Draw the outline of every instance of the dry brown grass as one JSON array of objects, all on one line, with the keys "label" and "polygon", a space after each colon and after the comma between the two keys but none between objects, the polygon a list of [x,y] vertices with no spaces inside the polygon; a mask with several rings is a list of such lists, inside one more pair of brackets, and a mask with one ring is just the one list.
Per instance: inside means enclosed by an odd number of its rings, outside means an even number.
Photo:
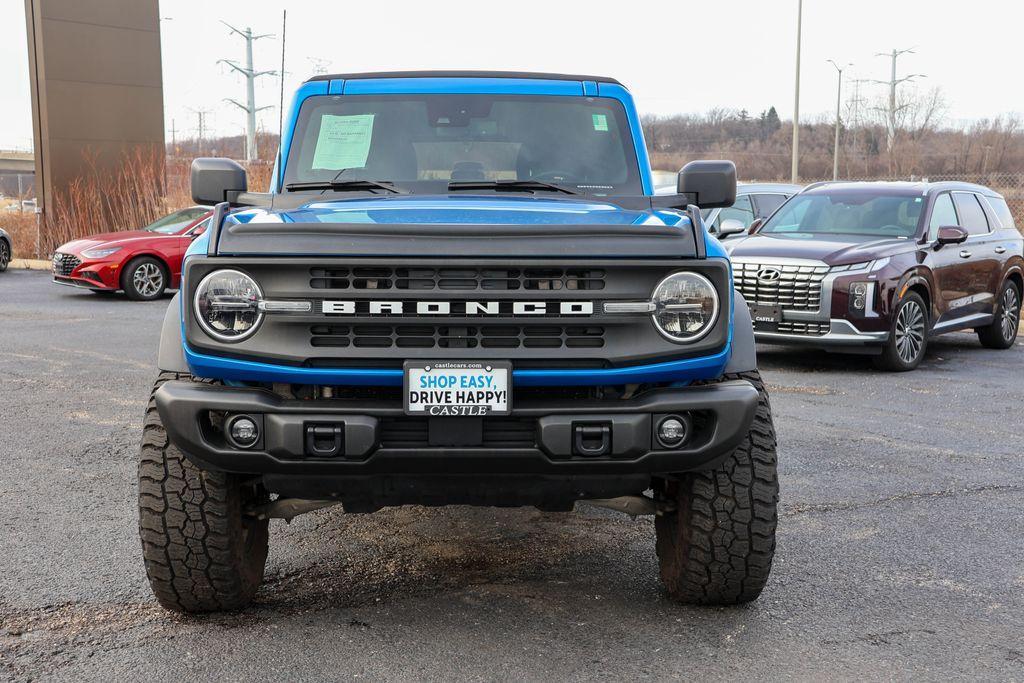
[{"label": "dry brown grass", "polygon": [[[0,227],[12,235],[14,254],[18,257],[33,257],[46,258],[63,243],[96,233],[137,229],[152,222],[161,216],[192,204],[189,186],[190,158],[167,158],[140,150],[125,156],[115,175],[104,174],[90,158],[86,157],[86,172],[65,191],[59,193],[43,215],[37,218],[34,213],[0,212]],[[261,161],[249,165],[249,187],[257,191],[267,190],[272,171],[272,163]],[[40,241],[37,246],[37,220]]]}]

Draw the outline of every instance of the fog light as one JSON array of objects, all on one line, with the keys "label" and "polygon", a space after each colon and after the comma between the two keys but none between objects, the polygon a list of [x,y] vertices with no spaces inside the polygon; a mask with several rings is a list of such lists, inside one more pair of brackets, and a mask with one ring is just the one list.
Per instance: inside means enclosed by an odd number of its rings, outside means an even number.
[{"label": "fog light", "polygon": [[684,419],[674,416],[670,416],[662,420],[658,426],[657,435],[658,439],[662,446],[669,448],[673,448],[681,445],[688,435],[688,426]]},{"label": "fog light", "polygon": [[850,284],[851,305],[853,310],[859,312],[864,312],[866,305],[866,300],[870,287],[872,283],[864,282],[855,282]]},{"label": "fog light", "polygon": [[233,419],[230,423],[228,433],[231,440],[236,446],[243,448],[248,448],[254,445],[259,439],[259,430],[257,424],[252,418],[245,416],[240,416]]}]

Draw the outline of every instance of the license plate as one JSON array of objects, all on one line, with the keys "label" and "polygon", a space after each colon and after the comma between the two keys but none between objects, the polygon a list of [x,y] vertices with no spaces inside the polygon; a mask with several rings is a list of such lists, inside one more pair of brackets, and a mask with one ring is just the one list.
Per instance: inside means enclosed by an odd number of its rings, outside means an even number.
[{"label": "license plate", "polygon": [[510,387],[512,370],[510,362],[504,361],[467,362],[455,361],[407,361],[404,365],[404,405],[406,414],[424,416],[471,416],[508,415],[511,411]]},{"label": "license plate", "polygon": [[755,326],[759,323],[766,324],[764,323],[776,324],[781,321],[781,310],[777,307],[761,306],[751,305],[750,308],[751,319]]}]

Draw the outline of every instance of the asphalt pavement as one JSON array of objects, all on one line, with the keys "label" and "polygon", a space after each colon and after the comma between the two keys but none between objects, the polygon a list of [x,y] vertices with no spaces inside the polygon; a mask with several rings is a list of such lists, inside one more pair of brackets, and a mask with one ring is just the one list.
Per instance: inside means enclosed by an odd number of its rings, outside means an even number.
[{"label": "asphalt pavement", "polygon": [[0,278],[0,680],[465,680],[730,679],[1024,680],[1024,470],[1020,434],[1024,378],[1024,343],[1004,352],[983,349],[972,334],[956,334],[935,341],[921,369],[902,375],[877,373],[866,358],[763,347],[758,355],[771,395],[779,440],[781,495],[778,547],[771,581],[759,601],[737,609],[686,608],[668,602],[658,583],[652,520],[588,508],[571,513],[463,508],[406,508],[348,517],[336,507],[272,525],[267,580],[253,607],[243,613],[195,618],[172,615],[156,605],[146,582],[137,535],[135,464],[143,411],[153,378],[158,334],[167,300],[143,304],[52,285],[46,273],[10,270]]}]

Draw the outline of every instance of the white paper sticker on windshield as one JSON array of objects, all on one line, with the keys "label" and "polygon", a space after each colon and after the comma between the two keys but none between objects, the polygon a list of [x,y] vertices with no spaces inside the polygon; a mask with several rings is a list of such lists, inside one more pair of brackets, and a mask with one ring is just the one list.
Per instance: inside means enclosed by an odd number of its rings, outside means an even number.
[{"label": "white paper sticker on windshield", "polygon": [[351,168],[364,168],[367,161],[372,134],[374,114],[354,115],[334,115],[326,114],[322,116],[312,164],[313,169],[341,170]]}]

